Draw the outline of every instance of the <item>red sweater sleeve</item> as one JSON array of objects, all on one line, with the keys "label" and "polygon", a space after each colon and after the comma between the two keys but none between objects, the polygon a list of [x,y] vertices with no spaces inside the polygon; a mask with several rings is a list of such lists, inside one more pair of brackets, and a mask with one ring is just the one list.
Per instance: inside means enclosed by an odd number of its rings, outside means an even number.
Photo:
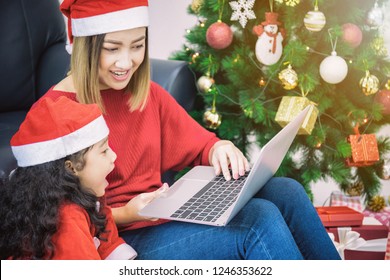
[{"label": "red sweater sleeve", "polygon": [[101,235],[105,240],[100,240],[100,246],[98,247],[98,251],[102,259],[118,260],[131,259],[135,259],[137,255],[136,251],[132,247],[125,243],[125,241],[118,235],[118,231],[113,218],[111,210],[108,206],[104,206],[104,210],[103,210],[106,214],[107,221],[106,228],[106,233]]},{"label": "red sweater sleeve", "polygon": [[67,204],[60,208],[60,218],[59,229],[52,239],[55,247],[55,253],[53,259],[64,260],[96,260],[101,259],[96,249],[95,244],[90,229],[89,218],[87,214],[80,206],[73,204]]},{"label": "red sweater sleeve", "polygon": [[182,108],[170,94],[157,84],[152,83],[151,92],[151,99],[155,98],[157,103],[160,104],[161,132],[162,150],[161,148],[162,160],[162,171],[171,170],[180,170],[187,166],[204,165],[209,165],[208,155],[211,148],[218,139],[214,133],[208,131],[199,124]]},{"label": "red sweater sleeve", "polygon": [[63,260],[89,260],[112,259],[134,259],[137,255],[133,248],[126,244],[123,239],[118,236],[118,232],[113,219],[110,208],[106,206],[104,210],[107,216],[107,223],[106,227],[107,233],[102,235],[105,240],[100,240],[93,236],[89,217],[86,211],[76,204],[65,204],[60,209],[60,222],[58,231],[53,237],[53,241],[55,248],[55,253],[52,259]]}]

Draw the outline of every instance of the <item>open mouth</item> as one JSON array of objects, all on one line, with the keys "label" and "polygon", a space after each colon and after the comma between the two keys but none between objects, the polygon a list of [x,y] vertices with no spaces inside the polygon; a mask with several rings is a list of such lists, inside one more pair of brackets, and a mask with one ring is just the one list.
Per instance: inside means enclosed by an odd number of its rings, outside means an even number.
[{"label": "open mouth", "polygon": [[130,70],[126,70],[128,71],[110,71],[110,72],[115,80],[120,81],[122,81],[127,80],[130,74]]},{"label": "open mouth", "polygon": [[129,71],[111,71],[111,74],[112,72],[115,76],[119,77],[122,77],[126,75],[128,72]]}]

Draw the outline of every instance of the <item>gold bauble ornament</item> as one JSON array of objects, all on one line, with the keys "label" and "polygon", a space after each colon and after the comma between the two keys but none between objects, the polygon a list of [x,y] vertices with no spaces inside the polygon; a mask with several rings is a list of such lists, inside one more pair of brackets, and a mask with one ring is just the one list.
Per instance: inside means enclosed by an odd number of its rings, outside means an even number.
[{"label": "gold bauble ornament", "polygon": [[388,54],[387,50],[385,46],[385,42],[383,37],[378,36],[374,38],[370,44],[371,47],[378,56],[382,56],[386,57]]},{"label": "gold bauble ornament", "polygon": [[383,196],[377,195],[373,197],[372,197],[368,203],[367,206],[370,210],[374,212],[378,212],[382,211],[385,207],[386,205],[385,199]]},{"label": "gold bauble ornament", "polygon": [[286,0],[284,1],[287,6],[289,6],[293,7],[299,4],[300,2],[300,0]]},{"label": "gold bauble ornament", "polygon": [[259,81],[259,85],[260,87],[264,87],[266,84],[266,82],[264,78],[262,76],[261,79]]},{"label": "gold bauble ornament", "polygon": [[202,76],[198,79],[197,83],[198,87],[201,92],[205,93],[209,92],[209,91],[214,84],[215,83],[214,79],[209,76]]},{"label": "gold bauble ornament", "polygon": [[221,125],[222,117],[216,110],[215,108],[211,108],[211,109],[206,110],[203,116],[203,121],[206,127],[210,129],[216,129]]},{"label": "gold bauble ornament", "polygon": [[278,75],[278,77],[282,84],[283,88],[287,90],[291,90],[295,88],[298,84],[298,76],[294,69],[293,71],[291,64],[290,66],[290,63],[287,68],[281,71]]},{"label": "gold bauble ornament", "polygon": [[369,71],[367,69],[365,77],[362,78],[359,83],[360,87],[365,95],[371,95],[377,93],[379,89],[379,80],[375,75],[371,75]]},{"label": "gold bauble ornament", "polygon": [[196,14],[200,12],[199,11],[202,5],[203,5],[203,1],[205,0],[193,0],[191,4],[191,8]]},{"label": "gold bauble ornament", "polygon": [[360,196],[362,195],[364,190],[364,186],[362,182],[357,182],[351,185],[350,185],[346,191],[347,194],[351,196]]},{"label": "gold bauble ornament", "polygon": [[299,4],[300,2],[300,0],[274,0],[279,4],[283,4],[283,2],[286,6],[290,6],[293,7]]}]

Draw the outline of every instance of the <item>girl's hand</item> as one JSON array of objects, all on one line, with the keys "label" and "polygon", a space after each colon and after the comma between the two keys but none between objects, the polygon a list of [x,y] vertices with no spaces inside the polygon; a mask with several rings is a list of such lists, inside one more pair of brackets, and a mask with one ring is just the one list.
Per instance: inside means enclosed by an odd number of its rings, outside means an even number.
[{"label": "girl's hand", "polygon": [[147,193],[142,193],[136,196],[129,201],[122,209],[124,215],[120,215],[120,218],[114,214],[115,219],[117,224],[121,224],[130,223],[138,221],[147,220],[155,221],[159,219],[154,218],[144,217],[139,215],[138,212],[148,204],[155,199],[163,195],[169,188],[168,184],[164,183],[160,188],[155,191]]},{"label": "girl's hand", "polygon": [[[226,180],[230,180],[232,175],[234,179],[238,179],[240,175],[241,176],[245,175],[245,172],[250,170],[250,166],[248,161],[243,154],[232,142],[225,140],[221,140],[216,142],[210,151],[209,156],[209,160],[210,164],[214,167],[216,176],[222,172]],[[230,166],[232,174],[230,174],[229,167]]]}]

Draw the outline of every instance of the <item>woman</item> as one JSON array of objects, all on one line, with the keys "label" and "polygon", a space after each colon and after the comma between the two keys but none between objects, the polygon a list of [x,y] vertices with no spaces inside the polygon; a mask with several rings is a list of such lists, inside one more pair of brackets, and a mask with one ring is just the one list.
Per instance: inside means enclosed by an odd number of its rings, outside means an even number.
[{"label": "woman", "polygon": [[190,117],[165,90],[150,80],[150,74],[147,44],[147,33],[148,17],[146,0],[126,1],[65,0],[61,5],[61,10],[69,19],[70,41],[73,45],[70,75],[51,89],[43,98],[55,99],[62,95],[83,103],[97,103],[104,111],[104,117],[110,129],[110,144],[117,154],[116,168],[108,177],[107,200],[112,209],[113,215],[122,237],[138,251],[138,258],[145,259],[339,259],[338,255],[301,185],[288,178],[272,178],[226,227],[215,227],[162,220],[151,220],[136,214],[146,203],[133,203],[132,197],[154,191],[162,185],[161,174],[168,170],[179,170],[187,166],[200,165],[212,165],[217,175],[222,172],[227,181],[242,176],[249,167],[247,159],[230,141],[221,140],[203,128]]}]

